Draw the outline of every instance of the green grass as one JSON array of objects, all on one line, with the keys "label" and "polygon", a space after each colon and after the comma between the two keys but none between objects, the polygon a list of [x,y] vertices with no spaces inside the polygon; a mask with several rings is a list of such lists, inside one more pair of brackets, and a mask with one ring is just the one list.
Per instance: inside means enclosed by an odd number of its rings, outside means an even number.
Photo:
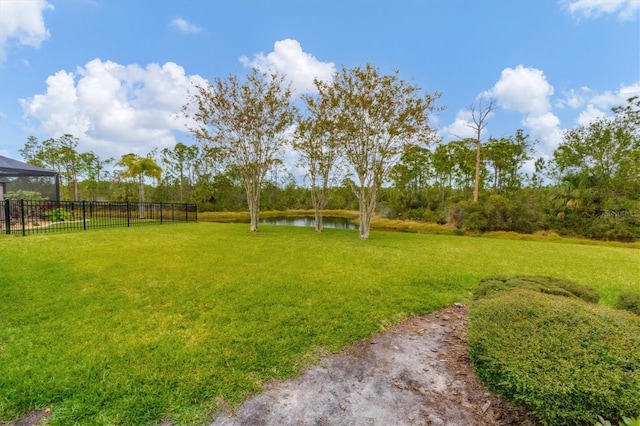
[{"label": "green grass", "polygon": [[550,275],[591,285],[600,291],[602,304],[614,304],[619,293],[640,288],[640,250],[626,248],[405,233],[372,232],[370,241],[358,240],[357,231],[327,230],[320,235],[309,228],[262,226],[260,233],[250,233],[246,224],[197,223],[21,237],[1,236],[0,243],[0,421],[9,421],[33,409],[52,408],[51,424],[155,424],[164,418],[180,424],[206,423],[208,414],[223,400],[233,405],[259,390],[267,379],[293,376],[320,350],[333,352],[364,338],[409,315],[426,313],[456,301],[468,301],[479,280],[489,275]]}]

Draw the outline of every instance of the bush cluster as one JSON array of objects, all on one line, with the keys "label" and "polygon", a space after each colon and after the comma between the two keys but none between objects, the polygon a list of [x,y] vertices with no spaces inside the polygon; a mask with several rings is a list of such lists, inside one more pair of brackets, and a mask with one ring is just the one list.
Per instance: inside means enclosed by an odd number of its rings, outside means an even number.
[{"label": "bush cluster", "polygon": [[624,292],[619,295],[619,298],[616,304],[615,308],[626,310],[640,316],[640,292]]},{"label": "bush cluster", "polygon": [[507,290],[520,288],[543,293],[561,296],[578,298],[591,303],[597,303],[600,297],[599,292],[594,288],[575,282],[559,278],[543,276],[516,276],[512,277],[504,276],[491,276],[481,280],[473,293],[474,300]]},{"label": "bush cluster", "polygon": [[[542,291],[534,285],[542,277],[519,277],[513,280],[485,280],[483,293],[477,292],[470,313],[469,344],[476,374],[492,389],[517,404],[525,406],[533,412],[544,425],[593,425],[598,419],[598,415],[611,419],[636,416],[640,413],[640,319],[627,312],[585,302],[574,296],[577,287],[556,287],[565,290],[572,296],[564,297]],[[560,280],[548,279],[552,283],[565,283]],[[504,290],[496,290],[501,282]],[[579,290],[583,295],[590,293]],[[523,284],[520,289],[516,282]]]}]

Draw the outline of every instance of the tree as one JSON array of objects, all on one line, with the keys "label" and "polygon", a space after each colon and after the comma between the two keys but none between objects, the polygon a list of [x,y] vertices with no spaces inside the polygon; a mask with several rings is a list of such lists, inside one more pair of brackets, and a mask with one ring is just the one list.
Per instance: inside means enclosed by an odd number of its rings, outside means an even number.
[{"label": "tree", "polygon": [[488,104],[483,104],[484,98],[479,98],[477,108],[473,103],[469,108],[471,112],[473,124],[467,125],[474,130],[476,134],[476,151],[475,172],[474,189],[473,198],[474,204],[478,202],[481,177],[481,133],[487,125],[487,119],[495,104],[495,99],[491,98],[488,99]]},{"label": "tree", "polygon": [[425,207],[425,191],[433,172],[431,151],[426,148],[413,144],[407,146],[399,161],[393,168],[390,175],[399,196],[400,205],[405,208],[420,208]]},{"label": "tree", "polygon": [[79,139],[69,134],[66,134],[56,140],[55,141],[54,150],[58,157],[58,160],[62,166],[62,172],[68,184],[73,185],[73,199],[78,202],[79,198],[79,175],[85,171],[83,162],[77,150]]},{"label": "tree", "polygon": [[471,193],[471,188],[474,184],[474,177],[475,161],[477,157],[475,146],[476,142],[474,139],[468,138],[467,139],[451,141],[447,144],[452,155],[453,165],[453,176],[456,187],[460,190],[464,191],[466,197]]},{"label": "tree", "polygon": [[569,175],[577,176],[586,183],[590,180],[608,191],[612,191],[618,195],[633,195],[640,184],[640,96],[629,98],[625,107],[620,106],[612,109],[615,114],[613,118],[601,118],[587,125],[565,132],[563,142],[554,152],[554,161],[560,173],[565,177]]},{"label": "tree", "polygon": [[445,188],[452,189],[453,174],[455,166],[453,147],[449,144],[442,144],[437,146],[431,155],[431,162],[433,169],[438,190],[438,199],[440,204],[444,203],[445,195]]},{"label": "tree", "polygon": [[531,148],[528,139],[528,135],[525,135],[520,128],[514,137],[494,139],[490,138],[488,142],[483,148],[485,161],[489,163],[493,170],[493,188],[495,192],[502,193],[515,190],[520,188],[522,184],[522,179],[519,172],[525,161],[529,160]]},{"label": "tree", "polygon": [[258,231],[261,186],[269,169],[280,156],[286,142],[286,131],[293,122],[295,109],[291,101],[291,89],[284,86],[284,78],[275,74],[266,74],[254,69],[243,84],[235,75],[224,79],[215,78],[214,82],[196,87],[196,93],[191,95],[182,112],[195,123],[189,129],[197,140],[215,149],[216,155],[229,166],[234,167],[241,179],[247,195],[247,202],[251,219],[250,231],[254,232]]},{"label": "tree", "polygon": [[560,180],[559,188],[567,188],[556,195],[559,224],[570,231],[597,238],[633,239],[640,237],[640,220],[636,210],[640,199],[640,97],[628,98],[627,105],[613,108],[614,116],[601,118],[587,125],[565,132],[562,144],[554,152],[554,161]]},{"label": "tree", "polygon": [[23,148],[18,150],[22,157],[26,162],[35,166],[44,168],[50,165],[44,163],[42,156],[42,145],[37,138],[33,136],[29,136]]},{"label": "tree", "polygon": [[110,158],[103,160],[93,152],[89,151],[89,152],[79,154],[79,157],[82,164],[82,168],[86,176],[85,184],[88,190],[90,199],[95,200],[100,188],[101,179],[105,177],[105,166],[113,163],[114,159]]},{"label": "tree", "polygon": [[184,198],[185,186],[191,186],[193,182],[194,171],[199,154],[198,146],[194,145],[188,146],[181,142],[177,142],[173,149],[165,148],[161,151],[161,160],[165,167],[165,175],[178,183],[179,193],[179,201],[183,202]]},{"label": "tree", "polygon": [[328,191],[332,176],[342,155],[340,143],[334,134],[334,122],[331,117],[330,98],[322,92],[327,89],[317,79],[315,83],[321,95],[317,97],[308,95],[301,97],[306,107],[307,116],[297,115],[297,126],[292,145],[299,155],[301,165],[306,169],[311,188],[311,196],[315,219],[315,230],[320,233],[323,228],[323,221],[322,212],[328,201]]},{"label": "tree", "polygon": [[68,133],[56,139],[50,138],[40,143],[35,137],[30,136],[25,144],[24,148],[20,152],[22,156],[26,159],[28,163],[38,166],[52,169],[59,173],[68,192],[65,198],[79,200],[79,176],[84,172],[83,163],[77,150],[79,140]]},{"label": "tree", "polygon": [[158,181],[160,180],[162,171],[159,165],[150,157],[140,157],[134,153],[129,153],[122,156],[117,165],[124,168],[120,173],[120,176],[124,178],[130,178],[137,181],[139,186],[139,195],[138,199],[139,203],[139,216],[141,220],[145,217],[143,204],[144,202],[144,181],[145,177],[150,177]]},{"label": "tree", "polygon": [[341,145],[345,158],[358,180],[357,196],[359,201],[360,219],[360,239],[367,239],[369,235],[371,218],[375,210],[378,190],[389,177],[389,174],[408,144],[427,144],[436,139],[435,132],[429,127],[429,114],[435,110],[434,102],[439,98],[439,94],[421,96],[419,88],[400,79],[397,71],[390,75],[382,75],[371,63],[365,66],[350,69],[344,68],[335,74],[333,82],[318,82],[322,88],[321,95],[326,97],[335,125],[334,133]]}]

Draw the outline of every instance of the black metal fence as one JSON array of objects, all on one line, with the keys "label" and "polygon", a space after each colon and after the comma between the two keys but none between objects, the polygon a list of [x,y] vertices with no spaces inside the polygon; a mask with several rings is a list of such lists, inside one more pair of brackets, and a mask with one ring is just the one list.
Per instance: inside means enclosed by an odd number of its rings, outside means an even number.
[{"label": "black metal fence", "polygon": [[0,204],[2,208],[0,212],[0,233],[20,233],[24,236],[28,233],[37,233],[56,232],[72,230],[84,230],[96,228],[127,227],[148,224],[159,224],[181,222],[197,222],[197,206],[193,204],[121,202],[75,201],[4,200]]}]

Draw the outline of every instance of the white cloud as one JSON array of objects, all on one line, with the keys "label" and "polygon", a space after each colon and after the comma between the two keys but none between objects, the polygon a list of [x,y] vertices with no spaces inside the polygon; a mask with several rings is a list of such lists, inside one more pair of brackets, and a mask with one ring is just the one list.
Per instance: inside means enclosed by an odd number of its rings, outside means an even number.
[{"label": "white cloud", "polygon": [[195,25],[182,18],[174,18],[169,25],[171,28],[175,29],[184,34],[195,34],[200,33],[204,30],[202,28]]},{"label": "white cloud", "polygon": [[620,20],[631,20],[635,18],[640,8],[640,0],[574,0],[568,1],[563,1],[567,6],[571,14],[579,18],[595,19],[605,15],[616,14]]},{"label": "white cloud", "polygon": [[502,71],[500,79],[488,93],[496,98],[499,105],[508,110],[513,110],[526,115],[520,122],[530,130],[530,137],[540,140],[547,149],[553,150],[562,142],[562,131],[560,127],[560,121],[556,115],[551,112],[550,98],[554,92],[554,88],[548,82],[542,70],[518,65],[515,69],[507,68]]},{"label": "white cloud", "polygon": [[621,85],[616,92],[608,91],[592,94],[585,102],[588,106],[577,116],[577,123],[581,126],[585,126],[594,121],[603,117],[611,116],[611,108],[618,106],[622,106],[626,104],[628,99],[634,96],[640,96],[640,82],[629,85]]},{"label": "white cloud", "polygon": [[506,109],[513,110],[526,114],[535,115],[542,114],[550,110],[549,98],[554,92],[553,87],[548,83],[544,74],[541,70],[518,65],[515,69],[507,68],[502,71],[500,79],[489,93],[496,98],[499,104]]},{"label": "white cloud", "polygon": [[298,94],[311,93],[315,93],[316,89],[313,83],[314,78],[324,81],[331,81],[336,70],[333,62],[321,62],[312,55],[303,51],[299,42],[291,39],[285,39],[274,43],[274,51],[267,54],[261,53],[254,55],[253,59],[250,59],[245,56],[240,57],[241,63],[247,67],[254,67],[262,71],[276,72],[280,74],[284,74],[287,81],[291,83],[292,89]]},{"label": "white cloud", "polygon": [[600,93],[588,87],[582,87],[577,90],[572,89],[564,94],[566,98],[559,101],[554,105],[561,108],[567,106],[573,109],[583,108],[576,119],[576,123],[581,126],[585,126],[598,119],[607,116],[611,116],[611,109],[612,107],[625,105],[628,99],[634,96],[640,96],[640,82],[627,85],[621,85],[616,91],[605,91]]},{"label": "white cloud", "polygon": [[558,117],[551,112],[547,112],[540,115],[529,115],[522,120],[521,123],[530,129],[530,135],[533,140],[540,140],[544,146],[545,151],[551,152],[560,145],[563,139],[563,131],[560,127],[560,121]]},{"label": "white cloud", "polygon": [[629,85],[621,85],[616,92],[606,91],[598,95],[594,95],[588,102],[602,109],[609,109],[612,107],[626,104],[627,99],[634,96],[640,96],[640,82]]},{"label": "white cloud", "polygon": [[28,1],[20,0],[2,0],[0,3],[0,63],[6,59],[6,49],[12,45],[40,47],[41,42],[49,38],[50,34],[44,23],[43,12],[46,10],[53,10],[53,6],[49,4],[46,0],[32,0]]},{"label": "white cloud", "polygon": [[137,65],[123,65],[110,61],[94,59],[73,73],[62,70],[47,78],[47,93],[36,95],[29,99],[21,99],[20,102],[27,117],[35,120],[50,137],[57,137],[67,133],[80,139],[81,150],[91,150],[102,157],[119,156],[130,151],[144,156],[154,148],[173,147],[176,142],[173,131],[185,131],[185,119],[176,119],[176,115],[186,101],[187,94],[193,83],[204,84],[205,80],[196,75],[186,75],[184,69],[175,63],[169,62],[163,65],[151,64],[143,68]]},{"label": "white cloud", "polygon": [[586,126],[590,123],[605,116],[606,114],[592,104],[589,104],[586,109],[582,111],[579,115],[577,119],[577,123],[581,126]]},{"label": "white cloud", "polygon": [[565,93],[564,94],[565,98],[558,101],[555,106],[562,108],[566,106],[574,109],[579,108],[583,106],[587,103],[589,97],[592,91],[589,87],[584,86],[577,90],[572,89]]}]

